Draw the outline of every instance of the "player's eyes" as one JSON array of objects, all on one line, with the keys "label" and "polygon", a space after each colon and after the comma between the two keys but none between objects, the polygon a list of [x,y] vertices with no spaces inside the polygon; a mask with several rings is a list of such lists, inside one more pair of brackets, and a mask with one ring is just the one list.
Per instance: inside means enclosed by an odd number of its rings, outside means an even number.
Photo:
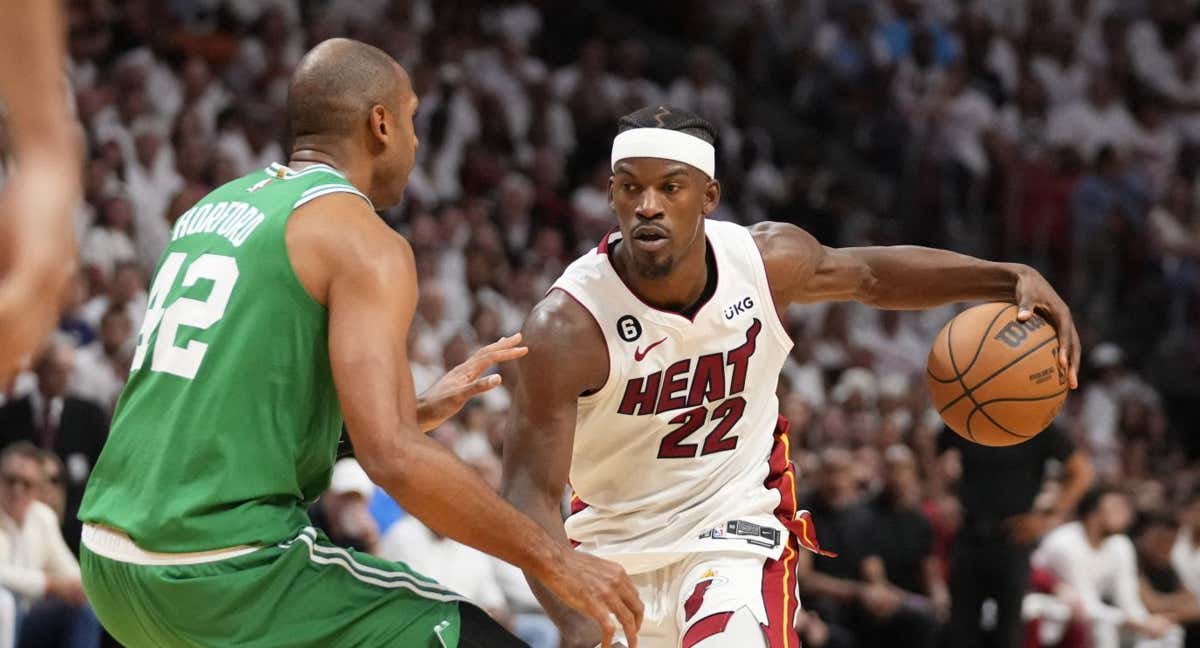
[{"label": "player's eyes", "polygon": [[674,183],[670,183],[664,186],[664,191],[668,193],[673,193],[677,191],[681,188],[680,185]]},{"label": "player's eyes", "polygon": [[632,192],[636,191],[636,185],[632,183],[622,183],[622,189],[627,192]]}]

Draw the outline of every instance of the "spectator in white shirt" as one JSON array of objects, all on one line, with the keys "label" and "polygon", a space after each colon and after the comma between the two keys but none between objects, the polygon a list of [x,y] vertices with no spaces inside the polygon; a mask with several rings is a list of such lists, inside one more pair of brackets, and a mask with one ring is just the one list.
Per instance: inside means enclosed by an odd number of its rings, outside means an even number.
[{"label": "spectator in white shirt", "polygon": [[[1132,521],[1132,508],[1127,496],[1111,488],[1099,487],[1084,495],[1078,506],[1079,519],[1059,527],[1046,536],[1032,558],[1034,566],[1051,571],[1080,597],[1088,620],[1094,648],[1120,648],[1123,637],[1131,638],[1136,646],[1177,646],[1182,632],[1167,619],[1148,612],[1140,596],[1136,551],[1130,538],[1123,534]],[[1168,638],[1168,643],[1144,643],[1144,641]]]},{"label": "spectator in white shirt", "polygon": [[94,330],[98,330],[103,316],[112,307],[119,306],[124,308],[135,331],[139,330],[147,308],[146,275],[138,264],[130,262],[117,265],[113,280],[108,284],[107,289],[89,300],[79,310],[79,317]]},{"label": "spectator in white shirt", "polygon": [[558,645],[557,632],[540,611],[524,578],[505,563],[436,533],[412,516],[407,516],[391,526],[380,542],[378,555],[386,559],[405,563],[414,570],[435,580],[470,600],[497,619],[512,627],[516,634],[536,648],[547,648]]},{"label": "spectator in white shirt", "polygon": [[102,206],[99,221],[89,230],[81,243],[80,256],[83,263],[103,285],[112,280],[117,264],[138,261],[138,256],[133,240],[133,208],[129,200],[122,196],[114,196],[107,199]]},{"label": "spectator in white shirt", "polygon": [[149,271],[154,268],[169,239],[169,226],[164,216],[171,198],[182,186],[182,181],[175,169],[174,153],[165,140],[166,128],[160,121],[144,118],[131,127],[135,155],[125,157],[124,175],[133,209],[136,236],[135,243],[141,266]]},{"label": "spectator in white shirt", "polygon": [[1171,552],[1171,562],[1184,584],[1193,594],[1200,596],[1200,489],[1193,491],[1182,514],[1180,531]]},{"label": "spectator in white shirt", "polygon": [[111,413],[126,381],[132,356],[133,326],[126,309],[121,305],[111,305],[101,319],[98,338],[77,351],[75,368],[69,384],[69,391],[79,397],[98,403]]},{"label": "spectator in white shirt", "polygon": [[1136,121],[1135,135],[1131,145],[1131,163],[1147,190],[1151,199],[1158,200],[1165,194],[1171,179],[1175,173],[1176,163],[1182,143],[1178,130],[1167,118],[1166,106],[1156,98],[1149,96],[1134,100],[1133,110]]},{"label": "spectator in white shirt", "polygon": [[1092,73],[1089,91],[1086,99],[1061,106],[1051,112],[1047,130],[1047,139],[1051,144],[1074,147],[1089,162],[1101,147],[1108,144],[1123,152],[1131,145],[1136,135],[1136,125],[1118,93],[1118,89],[1110,73],[1106,71],[1097,70]]},{"label": "spectator in white shirt", "polygon": [[1088,77],[1088,70],[1077,54],[1075,34],[1069,29],[1061,28],[1052,33],[1050,51],[1035,55],[1030,62],[1030,72],[1042,85],[1052,106],[1064,105],[1082,99],[1087,89]]},{"label": "spectator in white shirt", "polygon": [[7,447],[0,456],[0,591],[15,599],[17,608],[23,610],[20,645],[38,645],[53,636],[72,648],[97,647],[100,637],[100,625],[88,606],[81,582],[78,563],[63,539],[57,516],[51,508],[36,499],[44,484],[43,451],[26,442],[18,442]]},{"label": "spectator in white shirt", "polygon": [[687,76],[678,78],[671,86],[668,95],[668,103],[674,106],[701,114],[719,128],[724,128],[732,123],[734,106],[732,93],[727,85],[717,78],[719,61],[715,52],[709,48],[701,47],[693,50],[689,55]]},{"label": "spectator in white shirt", "polygon": [[609,106],[614,105],[621,99],[622,83],[618,78],[607,71],[608,51],[604,42],[598,39],[592,39],[582,44],[577,61],[555,71],[551,77],[551,85],[556,95],[562,100],[569,103],[581,88],[589,87],[599,90],[600,94],[589,99]]}]

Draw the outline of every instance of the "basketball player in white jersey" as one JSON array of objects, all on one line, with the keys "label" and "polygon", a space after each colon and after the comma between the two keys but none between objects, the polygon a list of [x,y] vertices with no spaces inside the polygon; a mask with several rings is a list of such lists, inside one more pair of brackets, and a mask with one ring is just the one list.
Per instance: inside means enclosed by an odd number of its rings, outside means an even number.
[{"label": "basketball player in white jersey", "polygon": [[[797,606],[795,570],[800,548],[821,552],[807,514],[796,510],[795,476],[788,458],[787,423],[778,416],[777,377],[792,345],[778,314],[794,303],[854,300],[885,309],[914,309],[977,299],[1017,302],[1024,320],[1038,310],[1058,326],[1062,364],[1074,389],[1080,347],[1068,308],[1046,280],[1028,266],[989,262],[943,250],[912,247],[826,248],[794,224],[764,223],[749,228],[706,219],[720,201],[712,127],[699,116],[657,105],[622,117],[613,146],[609,196],[619,224],[590,252],[571,264],[529,316],[522,332],[530,353],[519,361],[513,427],[505,446],[505,496],[564,542],[622,564],[633,578],[646,609],[638,643],[645,648],[797,648],[800,642],[793,628]],[[539,589],[538,596],[563,631],[564,645],[591,648],[601,640],[599,630]],[[558,505],[568,481],[575,493],[565,527]]]},{"label": "basketball player in white jersey", "polygon": [[62,11],[59,0],[20,0],[4,3],[0,31],[0,123],[0,138],[8,141],[0,147],[0,158],[13,155],[0,194],[0,392],[57,323],[61,294],[75,270],[76,247],[73,235],[72,218],[80,196],[80,131],[70,104],[65,76]]}]

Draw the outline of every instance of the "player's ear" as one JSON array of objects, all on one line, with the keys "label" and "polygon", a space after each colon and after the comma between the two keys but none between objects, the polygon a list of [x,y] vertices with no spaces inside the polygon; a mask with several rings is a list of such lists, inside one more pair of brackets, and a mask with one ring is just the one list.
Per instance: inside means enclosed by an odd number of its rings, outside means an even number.
[{"label": "player's ear", "polygon": [[608,202],[610,209],[615,212],[615,208],[613,199],[614,183],[614,178],[610,175],[608,182]]},{"label": "player's ear", "polygon": [[719,205],[721,193],[721,189],[719,181],[715,179],[711,179],[707,183],[704,194],[704,198],[702,206],[702,214],[706,216],[713,212]]},{"label": "player's ear", "polygon": [[390,135],[390,129],[388,125],[388,112],[386,108],[379,104],[377,104],[372,107],[370,115],[370,129],[372,137],[381,143],[386,142]]}]

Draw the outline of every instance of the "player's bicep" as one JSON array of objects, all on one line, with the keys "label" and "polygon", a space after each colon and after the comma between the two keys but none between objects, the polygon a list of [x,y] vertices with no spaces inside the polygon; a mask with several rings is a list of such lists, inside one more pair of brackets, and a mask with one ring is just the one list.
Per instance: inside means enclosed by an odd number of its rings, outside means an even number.
[{"label": "player's bicep", "polygon": [[751,230],[762,256],[772,294],[777,304],[783,306],[793,303],[809,303],[821,301],[844,301],[859,298],[872,277],[869,266],[852,248],[837,249],[824,246],[805,230],[790,224],[769,222],[757,225]]}]

